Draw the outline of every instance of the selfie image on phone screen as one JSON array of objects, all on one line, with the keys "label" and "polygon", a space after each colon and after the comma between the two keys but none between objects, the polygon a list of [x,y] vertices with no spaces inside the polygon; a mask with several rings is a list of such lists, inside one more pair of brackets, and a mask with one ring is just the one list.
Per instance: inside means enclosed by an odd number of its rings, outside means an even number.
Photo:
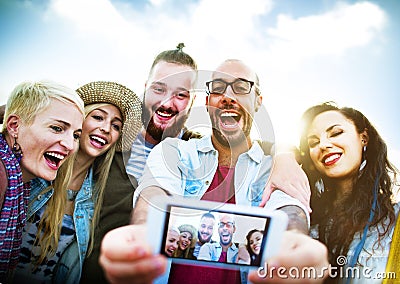
[{"label": "selfie image on phone screen", "polygon": [[267,239],[268,231],[271,218],[242,213],[234,213],[225,211],[215,210],[208,211],[203,209],[182,207],[169,205],[165,218],[163,232],[163,240],[161,248],[161,253],[171,258],[178,260],[184,259],[201,262],[231,264],[253,266],[259,266]]}]

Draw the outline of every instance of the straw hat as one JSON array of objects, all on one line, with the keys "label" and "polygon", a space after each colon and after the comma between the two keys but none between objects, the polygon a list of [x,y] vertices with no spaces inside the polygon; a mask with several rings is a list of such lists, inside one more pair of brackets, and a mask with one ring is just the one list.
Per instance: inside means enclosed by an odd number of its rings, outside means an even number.
[{"label": "straw hat", "polygon": [[197,241],[197,230],[193,225],[187,224],[183,224],[179,226],[178,229],[182,235],[183,232],[188,232],[192,235],[192,239],[191,246],[192,248]]},{"label": "straw hat", "polygon": [[80,87],[76,90],[84,102],[85,106],[94,103],[109,103],[114,105],[119,108],[123,118],[123,126],[119,140],[117,141],[116,150],[119,151],[125,151],[130,150],[133,142],[142,126],[141,120],[142,102],[134,92],[122,85],[114,82],[102,81],[98,81],[94,82],[91,82]]}]

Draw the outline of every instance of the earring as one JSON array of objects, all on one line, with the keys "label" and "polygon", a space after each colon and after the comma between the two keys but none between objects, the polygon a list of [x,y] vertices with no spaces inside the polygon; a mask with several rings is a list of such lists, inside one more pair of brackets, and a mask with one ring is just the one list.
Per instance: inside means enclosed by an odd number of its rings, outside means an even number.
[{"label": "earring", "polygon": [[18,161],[19,162],[20,162],[23,156],[23,153],[21,147],[18,143],[17,140],[17,136],[14,136],[14,143],[12,147],[12,152],[13,152],[15,156]]},{"label": "earring", "polygon": [[362,160],[362,162],[359,168],[359,177],[361,176],[366,165],[367,164],[366,155],[367,146],[365,144],[363,147]]},{"label": "earring", "polygon": [[315,182],[315,187],[317,190],[317,196],[320,197],[324,193],[325,189],[325,188],[322,178],[321,178]]}]

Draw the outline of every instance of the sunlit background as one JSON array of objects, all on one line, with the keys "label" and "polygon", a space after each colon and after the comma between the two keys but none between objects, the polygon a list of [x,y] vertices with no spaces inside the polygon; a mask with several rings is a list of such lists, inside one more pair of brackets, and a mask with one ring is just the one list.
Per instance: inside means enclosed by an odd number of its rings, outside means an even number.
[{"label": "sunlit background", "polygon": [[335,101],[341,106],[351,106],[360,110],[372,121],[388,144],[391,159],[398,167],[400,163],[399,127],[400,117],[398,98],[400,91],[400,1],[394,0],[370,1],[296,0],[251,0],[245,1],[219,0],[172,1],[162,0],[138,1],[116,0],[48,0],[25,1],[19,0],[0,0],[0,103],[4,104],[13,87],[24,80],[51,79],[75,88],[91,81],[110,80],[126,85],[138,94],[142,94],[151,63],[155,55],[166,49],[173,49],[180,41],[185,43],[184,51],[193,56],[202,70],[211,70],[226,58],[240,58],[255,69],[260,78],[264,103],[272,121],[277,142],[284,144],[297,144],[299,119],[303,111],[313,104],[325,101]]}]

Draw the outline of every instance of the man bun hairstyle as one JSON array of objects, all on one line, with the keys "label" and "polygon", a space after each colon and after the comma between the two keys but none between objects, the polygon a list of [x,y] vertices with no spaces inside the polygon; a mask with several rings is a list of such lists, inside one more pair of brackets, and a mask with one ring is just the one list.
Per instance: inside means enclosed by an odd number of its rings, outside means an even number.
[{"label": "man bun hairstyle", "polygon": [[183,47],[185,47],[184,43],[179,43],[176,47],[176,49],[170,50],[166,50],[158,54],[154,60],[150,70],[152,71],[155,65],[161,61],[166,61],[164,62],[179,64],[191,67],[195,70],[197,70],[197,65],[193,58],[189,55],[183,51]]}]

